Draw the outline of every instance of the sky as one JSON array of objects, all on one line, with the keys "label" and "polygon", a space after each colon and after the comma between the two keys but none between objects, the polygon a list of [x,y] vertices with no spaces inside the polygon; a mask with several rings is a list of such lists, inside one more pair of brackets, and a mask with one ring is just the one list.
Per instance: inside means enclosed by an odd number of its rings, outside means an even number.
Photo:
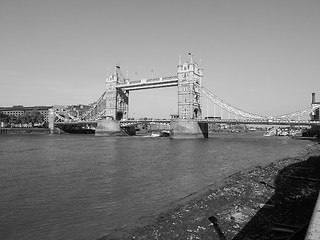
[{"label": "sky", "polygon": [[[248,112],[265,116],[275,116],[296,111],[311,106],[311,92],[316,92],[316,100],[320,102],[320,1],[314,0],[266,0],[201,0],[197,1],[153,0],[34,0],[0,0],[0,106],[25,105],[23,106],[88,104],[97,100],[104,91],[106,75],[114,71],[116,64],[120,64],[122,72],[129,75],[130,80],[137,80],[142,78],[161,77],[176,75],[179,56],[186,61],[190,50],[196,62],[201,62],[204,72],[203,83],[204,87],[228,103]],[[146,117],[169,118],[170,114],[177,113],[177,87],[153,90],[130,91],[129,116],[134,117]],[[213,107],[202,97],[204,114],[213,115]]]}]

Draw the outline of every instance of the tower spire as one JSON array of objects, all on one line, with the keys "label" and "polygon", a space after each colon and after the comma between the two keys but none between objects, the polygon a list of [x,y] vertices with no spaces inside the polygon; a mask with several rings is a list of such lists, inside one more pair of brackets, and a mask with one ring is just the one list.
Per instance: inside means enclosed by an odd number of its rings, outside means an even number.
[{"label": "tower spire", "polygon": [[181,57],[181,55],[179,55],[179,59],[178,66],[182,66]]},{"label": "tower spire", "polygon": [[110,79],[110,75],[109,68],[107,68],[106,81],[109,81]]},{"label": "tower spire", "polygon": [[193,63],[193,55],[191,51],[189,51],[190,61],[190,63]]}]

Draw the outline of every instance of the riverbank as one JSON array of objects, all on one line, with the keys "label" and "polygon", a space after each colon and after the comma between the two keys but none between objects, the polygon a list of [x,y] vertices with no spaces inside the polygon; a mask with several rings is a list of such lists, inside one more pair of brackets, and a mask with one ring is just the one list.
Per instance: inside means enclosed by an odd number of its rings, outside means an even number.
[{"label": "riverbank", "polygon": [[220,183],[191,195],[172,205],[171,209],[165,212],[148,217],[146,222],[141,221],[140,225],[133,227],[126,226],[116,229],[107,236],[103,236],[98,240],[144,239],[269,239],[273,236],[281,236],[299,229],[306,230],[309,221],[317,198],[320,187],[318,172],[320,171],[320,145],[316,142],[311,142],[299,156],[282,159],[265,166],[258,166],[235,174],[226,178]]}]

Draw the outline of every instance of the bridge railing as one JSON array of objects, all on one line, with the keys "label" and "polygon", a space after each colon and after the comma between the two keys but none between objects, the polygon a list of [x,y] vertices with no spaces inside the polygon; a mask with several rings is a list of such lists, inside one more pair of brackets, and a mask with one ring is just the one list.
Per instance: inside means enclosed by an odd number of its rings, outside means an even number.
[{"label": "bridge railing", "polygon": [[141,80],[137,80],[135,81],[131,81],[127,82],[128,85],[135,84],[139,84],[143,81]]},{"label": "bridge railing", "polygon": [[177,79],[177,76],[171,76],[167,77],[163,77],[162,80],[173,80]]},{"label": "bridge railing", "polygon": [[150,79],[147,79],[146,82],[148,83],[155,82],[159,82],[163,79],[161,78],[154,78]]}]

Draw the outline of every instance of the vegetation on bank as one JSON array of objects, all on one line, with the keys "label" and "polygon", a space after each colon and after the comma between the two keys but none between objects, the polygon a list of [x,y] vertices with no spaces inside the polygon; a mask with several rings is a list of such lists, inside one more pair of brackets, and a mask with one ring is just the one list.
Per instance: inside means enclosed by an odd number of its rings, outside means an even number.
[{"label": "vegetation on bank", "polygon": [[27,112],[23,115],[17,116],[11,115],[7,115],[3,113],[0,113],[0,119],[1,127],[47,127],[48,123],[45,120],[44,116],[38,111],[33,110],[35,111]]}]

